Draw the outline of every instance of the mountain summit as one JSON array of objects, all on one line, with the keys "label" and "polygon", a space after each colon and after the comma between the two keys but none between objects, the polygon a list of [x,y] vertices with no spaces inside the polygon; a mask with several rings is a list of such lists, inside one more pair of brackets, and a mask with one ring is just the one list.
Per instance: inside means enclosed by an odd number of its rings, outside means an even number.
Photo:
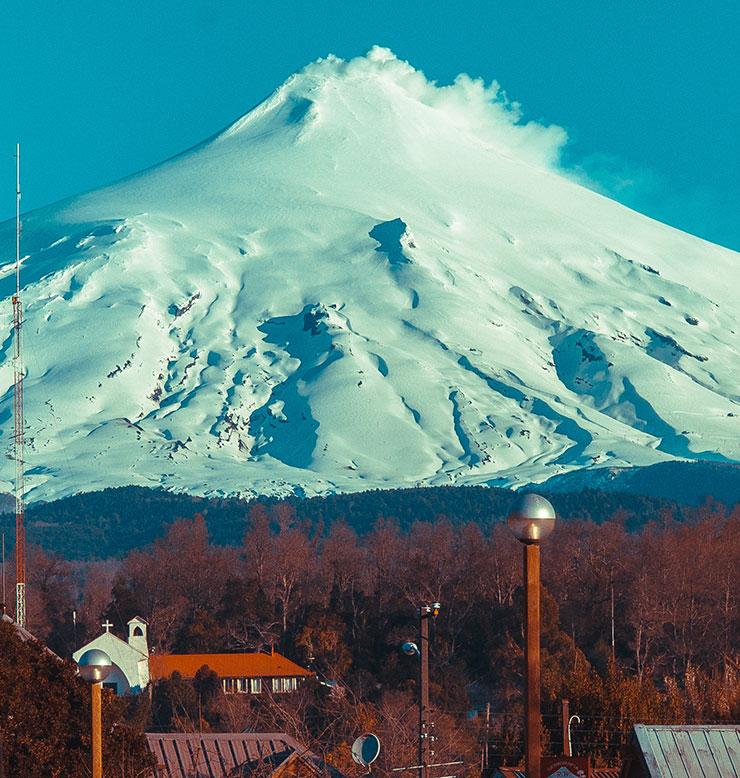
[{"label": "mountain summit", "polygon": [[[386,49],[347,62],[332,57],[310,65],[234,124],[187,152],[119,182],[26,215],[22,277],[25,309],[27,477],[31,501],[130,483],[212,494],[313,494],[421,484],[522,484],[585,468],[650,464],[675,459],[740,460],[740,388],[735,367],[738,255],[655,222],[581,186],[557,168],[565,132],[522,120],[498,89],[461,75],[452,86],[438,87]],[[12,261],[2,269],[4,339],[0,372],[4,440],[12,444]],[[0,225],[2,256],[13,257],[14,223]],[[6,459],[2,478],[12,482],[12,462]]]}]

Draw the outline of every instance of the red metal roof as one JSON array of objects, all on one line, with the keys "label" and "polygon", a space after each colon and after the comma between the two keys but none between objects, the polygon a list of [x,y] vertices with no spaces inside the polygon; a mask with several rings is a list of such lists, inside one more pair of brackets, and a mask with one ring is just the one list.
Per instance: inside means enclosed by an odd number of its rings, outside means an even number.
[{"label": "red metal roof", "polygon": [[154,680],[168,677],[177,670],[184,678],[193,678],[198,670],[205,665],[218,674],[220,678],[239,677],[306,677],[314,674],[278,653],[267,654],[261,653],[243,653],[239,654],[193,654],[177,655],[173,654],[149,655],[150,677]]},{"label": "red metal roof", "polygon": [[146,778],[234,778],[246,776],[267,777],[281,774],[281,768],[289,764],[297,758],[301,759],[313,773],[326,778],[347,778],[344,774],[324,762],[286,733],[146,733],[148,746],[155,759],[155,769]]},{"label": "red metal roof", "polygon": [[208,734],[193,733],[179,734],[146,733],[148,744],[159,768],[154,771],[158,778],[195,778],[206,776],[222,778],[230,773],[236,766],[253,760],[266,759],[277,753],[304,752],[305,748],[285,733],[230,733]]}]

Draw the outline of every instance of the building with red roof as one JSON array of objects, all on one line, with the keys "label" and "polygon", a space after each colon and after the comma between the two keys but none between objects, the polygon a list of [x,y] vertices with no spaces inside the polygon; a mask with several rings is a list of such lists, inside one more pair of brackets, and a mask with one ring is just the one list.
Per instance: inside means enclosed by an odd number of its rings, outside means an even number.
[{"label": "building with red roof", "polygon": [[200,668],[206,666],[217,674],[221,680],[225,693],[258,693],[269,691],[278,693],[296,691],[302,680],[314,674],[273,650],[270,653],[198,654],[170,654],[150,655],[149,660],[150,675],[152,681],[170,677],[174,672],[178,672],[184,679],[192,679]]}]

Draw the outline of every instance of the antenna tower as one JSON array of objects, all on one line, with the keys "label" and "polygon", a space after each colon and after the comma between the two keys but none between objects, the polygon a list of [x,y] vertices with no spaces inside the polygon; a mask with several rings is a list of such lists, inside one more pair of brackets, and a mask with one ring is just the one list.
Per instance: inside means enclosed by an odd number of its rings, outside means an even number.
[{"label": "antenna tower", "polygon": [[21,195],[20,186],[20,151],[17,143],[16,152],[16,292],[12,298],[15,336],[14,371],[14,437],[16,533],[16,623],[23,628],[26,624],[26,578],[25,533],[24,477],[24,430],[23,385],[24,372],[22,356],[22,329],[23,315],[20,294],[20,237],[21,233],[20,206]]}]

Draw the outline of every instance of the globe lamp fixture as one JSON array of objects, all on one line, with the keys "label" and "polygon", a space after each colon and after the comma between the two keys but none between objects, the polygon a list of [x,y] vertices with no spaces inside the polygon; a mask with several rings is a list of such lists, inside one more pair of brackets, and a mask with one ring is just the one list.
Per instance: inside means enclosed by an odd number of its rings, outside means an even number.
[{"label": "globe lamp fixture", "polygon": [[79,674],[85,680],[94,683],[99,683],[106,679],[109,675],[112,669],[112,663],[110,658],[104,651],[97,649],[92,649],[85,652],[80,658],[78,662]]},{"label": "globe lamp fixture", "polygon": [[555,510],[548,500],[538,494],[528,493],[518,496],[510,506],[507,516],[507,526],[514,536],[521,542],[527,544],[540,544],[554,531],[556,517]]}]

